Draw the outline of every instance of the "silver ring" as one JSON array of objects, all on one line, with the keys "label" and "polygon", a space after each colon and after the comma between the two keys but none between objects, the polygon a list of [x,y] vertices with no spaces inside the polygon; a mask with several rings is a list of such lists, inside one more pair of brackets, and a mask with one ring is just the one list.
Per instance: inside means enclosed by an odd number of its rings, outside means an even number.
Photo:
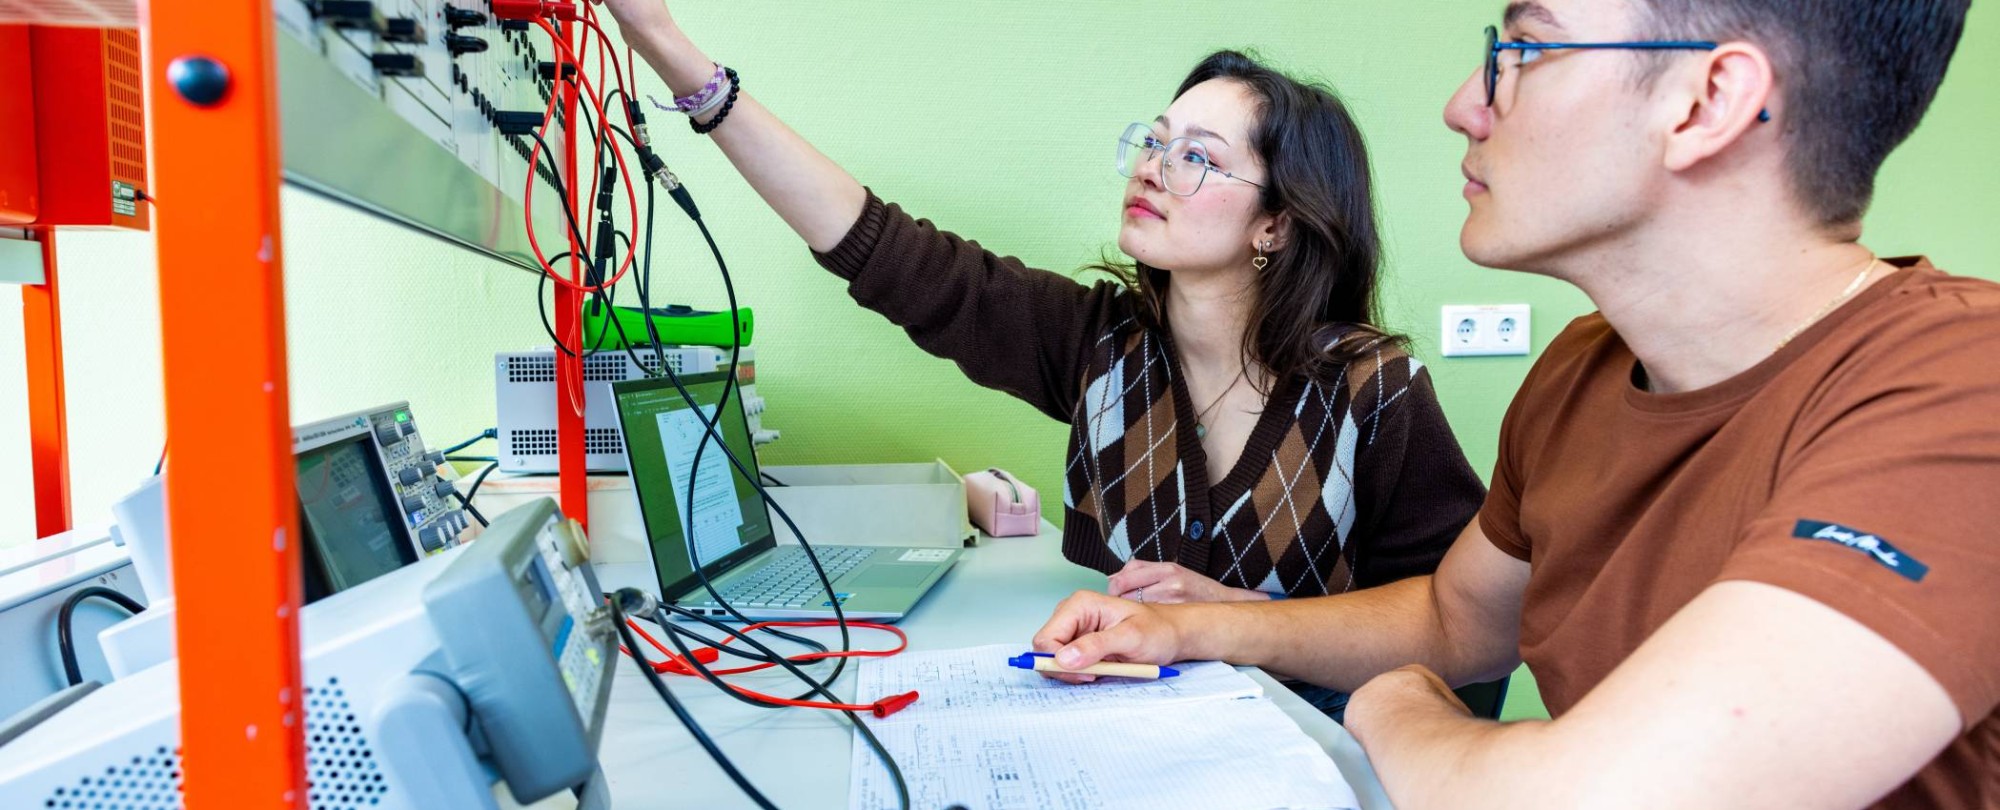
[{"label": "silver ring", "polygon": [[1136,596],[1136,601],[1144,603],[1143,588],[1139,588],[1135,590]]}]

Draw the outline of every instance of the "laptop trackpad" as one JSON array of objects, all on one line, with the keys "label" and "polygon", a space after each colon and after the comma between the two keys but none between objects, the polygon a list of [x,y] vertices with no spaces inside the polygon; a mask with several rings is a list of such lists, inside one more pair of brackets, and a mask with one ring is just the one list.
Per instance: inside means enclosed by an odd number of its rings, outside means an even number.
[{"label": "laptop trackpad", "polygon": [[868,567],[854,575],[851,581],[841,583],[842,587],[854,589],[915,586],[920,584],[937,569],[935,565],[889,564],[882,564]]}]

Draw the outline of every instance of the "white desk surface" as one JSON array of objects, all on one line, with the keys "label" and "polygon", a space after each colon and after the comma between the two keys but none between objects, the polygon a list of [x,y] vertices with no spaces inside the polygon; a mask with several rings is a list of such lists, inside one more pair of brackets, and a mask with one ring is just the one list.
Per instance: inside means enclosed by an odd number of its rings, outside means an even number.
[{"label": "white desk surface", "polygon": [[[1103,575],[1067,562],[1059,552],[1059,532],[1045,522],[1041,537],[981,538],[901,624],[913,650],[945,649],[999,643],[1027,644],[1059,600],[1076,590],[1103,588]],[[668,685],[721,748],[760,790],[782,809],[847,807],[853,731],[847,720],[836,712],[807,709],[768,710],[750,707],[691,677],[666,676]],[[616,810],[754,807],[685,731],[630,660],[620,657],[600,756]],[[1390,806],[1358,743],[1342,728],[1259,670],[1245,669],[1277,704],[1326,750],[1359,795],[1365,810],[1387,810]],[[793,697],[803,690],[793,678],[759,673],[732,679],[751,688]],[[855,631],[856,649],[878,649],[894,644],[893,636],[875,631]],[[832,690],[844,699],[853,699],[853,660]],[[835,629],[813,629],[804,633],[833,645],[839,640]],[[921,762],[900,762],[905,771],[923,767]],[[714,639],[712,628],[699,628]]]}]

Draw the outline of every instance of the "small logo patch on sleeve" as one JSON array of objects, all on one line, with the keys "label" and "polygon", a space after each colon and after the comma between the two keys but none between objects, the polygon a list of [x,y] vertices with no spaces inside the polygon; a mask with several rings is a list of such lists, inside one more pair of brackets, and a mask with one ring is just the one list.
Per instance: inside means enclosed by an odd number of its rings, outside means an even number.
[{"label": "small logo patch on sleeve", "polygon": [[1898,549],[1889,542],[1877,536],[1836,524],[1802,519],[1797,522],[1794,531],[1795,538],[1830,541],[1866,554],[1885,567],[1913,582],[1921,582],[1928,572],[1928,566]]}]

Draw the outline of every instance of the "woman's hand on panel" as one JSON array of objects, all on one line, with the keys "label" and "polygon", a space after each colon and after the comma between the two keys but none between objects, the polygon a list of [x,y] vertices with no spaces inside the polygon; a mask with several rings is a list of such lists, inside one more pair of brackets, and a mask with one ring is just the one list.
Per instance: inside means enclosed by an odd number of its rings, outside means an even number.
[{"label": "woman's hand on panel", "polygon": [[1230,587],[1175,563],[1135,560],[1128,561],[1122,570],[1110,577],[1107,591],[1112,595],[1138,602],[1157,604],[1172,604],[1188,602],[1267,601],[1271,596],[1259,591]]},{"label": "woman's hand on panel", "polygon": [[672,30],[676,24],[667,5],[664,0],[590,0],[603,6],[618,23],[621,36],[630,45],[643,33]]}]

